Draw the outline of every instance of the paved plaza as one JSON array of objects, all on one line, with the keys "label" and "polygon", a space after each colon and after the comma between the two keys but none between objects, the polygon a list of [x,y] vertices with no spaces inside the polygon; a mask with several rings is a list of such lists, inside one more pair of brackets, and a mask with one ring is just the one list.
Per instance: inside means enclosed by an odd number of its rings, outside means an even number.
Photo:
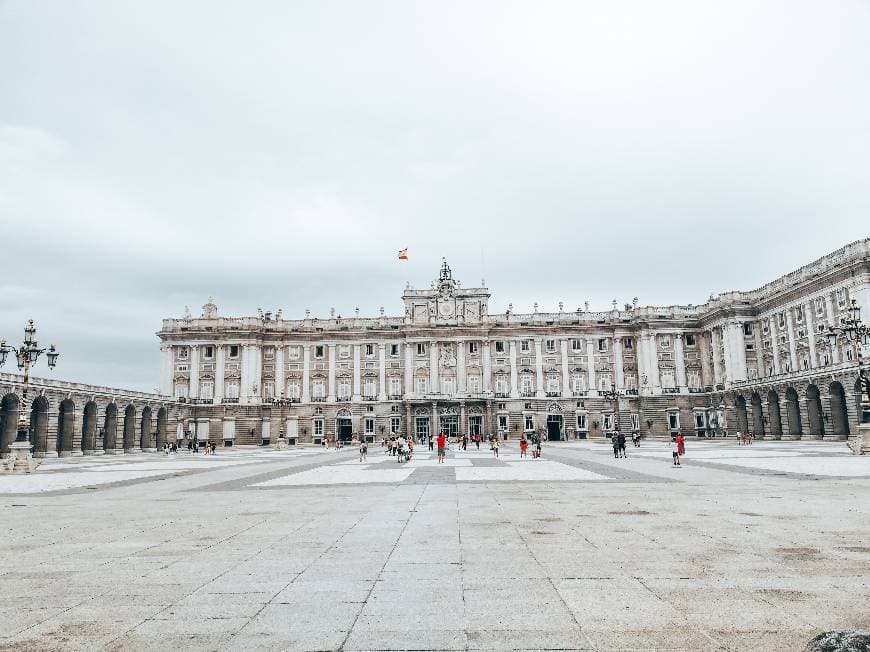
[{"label": "paved plaza", "polygon": [[363,464],[354,449],[220,450],[215,457],[153,454],[53,459],[28,476],[0,476],[2,527],[0,581],[0,650],[433,650],[568,649],[797,650],[820,630],[870,627],[870,458],[850,456],[844,443],[812,442],[689,442],[682,468],[673,468],[668,445],[652,441],[616,460],[607,444],[586,442],[545,445],[542,460],[520,459],[515,444],[504,445],[497,460],[486,450],[451,451],[442,466],[427,449],[403,465],[374,447]]}]

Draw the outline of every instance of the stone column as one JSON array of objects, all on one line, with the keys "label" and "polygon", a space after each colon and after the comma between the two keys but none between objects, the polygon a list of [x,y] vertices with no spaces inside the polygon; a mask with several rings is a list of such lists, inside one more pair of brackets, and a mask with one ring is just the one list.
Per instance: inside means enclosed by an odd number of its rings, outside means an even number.
[{"label": "stone column", "polygon": [[835,323],[833,307],[833,303],[829,292],[825,292],[824,299],[826,309],[827,325],[830,326]]},{"label": "stone column", "polygon": [[612,341],[614,376],[613,376],[617,391],[625,388],[623,360],[622,340],[620,336],[614,336]]},{"label": "stone column", "polygon": [[569,376],[568,353],[568,342],[567,338],[562,338],[560,341],[561,370],[562,386],[562,397],[570,397],[571,395]]},{"label": "stone column", "polygon": [[592,337],[587,337],[586,340],[588,387],[591,396],[597,391],[594,350],[595,345]]},{"label": "stone column", "polygon": [[311,399],[310,388],[310,343],[307,342],[302,344],[303,354],[303,372],[301,394],[301,401],[304,403],[309,403]]},{"label": "stone column", "polygon": [[387,400],[386,375],[385,368],[386,370],[386,343],[381,341],[378,345],[379,365],[379,385],[378,400],[383,401]]},{"label": "stone column", "polygon": [[335,392],[336,368],[336,344],[331,342],[328,346],[328,377],[327,400],[329,402],[335,402],[336,397]]},{"label": "stone column", "polygon": [[649,379],[651,390],[656,394],[661,394],[661,385],[660,374],[658,362],[658,345],[656,333],[650,333],[648,337],[650,345],[648,348],[649,354],[649,365],[650,375]]},{"label": "stone column", "polygon": [[678,388],[683,392],[687,392],[687,382],[683,341],[683,333],[676,333],[674,336],[674,353],[676,369],[676,383]]},{"label": "stone column", "polygon": [[214,389],[214,402],[219,405],[224,397],[225,373],[225,362],[226,352],[225,345],[221,343],[215,344],[216,352],[216,367]]},{"label": "stone column", "polygon": [[509,343],[510,377],[510,398],[519,398],[518,383],[517,358],[516,341],[512,339]]},{"label": "stone column", "polygon": [[636,348],[635,353],[637,370],[638,386],[638,390],[639,394],[643,394],[647,393],[648,384],[646,387],[643,383],[644,376],[649,377],[646,349],[648,345],[644,333],[640,331],[635,338],[635,344]]},{"label": "stone column", "polygon": [[755,338],[756,358],[756,362],[758,370],[758,377],[761,378],[768,375],[763,360],[763,352],[761,332],[761,321],[753,322]]},{"label": "stone column", "polygon": [[724,378],[719,355],[719,351],[721,340],[720,332],[716,327],[712,327],[710,331],[711,335],[712,356],[713,366],[713,377],[714,385],[724,383]]},{"label": "stone column", "polygon": [[430,391],[433,393],[440,393],[439,379],[438,354],[438,343],[433,339],[430,343],[430,366],[429,370],[430,374]]},{"label": "stone column", "polygon": [[816,345],[816,335],[814,323],[814,308],[815,310],[814,301],[811,301],[803,306],[805,321],[807,332],[809,351],[809,360],[811,369],[819,366]]},{"label": "stone column", "polygon": [[490,340],[487,339],[483,341],[483,369],[482,390],[486,393],[492,392],[492,370],[491,347]]},{"label": "stone column", "polygon": [[712,371],[710,357],[711,344],[707,337],[708,330],[696,334],[697,342],[700,356],[701,370],[701,386],[715,385],[715,380],[712,375]]},{"label": "stone column", "polygon": [[161,344],[160,349],[161,360],[160,383],[160,394],[164,396],[171,396],[173,393],[173,377],[174,373],[173,362],[173,351],[171,346],[167,344]]},{"label": "stone column", "polygon": [[412,436],[416,437],[416,433],[414,429],[414,424],[412,419],[411,408],[410,403],[406,403],[405,417],[406,421],[405,434],[407,436]]},{"label": "stone column", "polygon": [[779,375],[781,372],[781,368],[779,355],[778,328],[776,314],[771,314],[769,318],[771,342],[773,359],[774,373]]},{"label": "stone column", "polygon": [[405,360],[404,365],[404,395],[406,398],[415,393],[415,388],[413,384],[413,375],[414,367],[413,352],[414,344],[406,342],[404,345]]},{"label": "stone column", "polygon": [[735,322],[732,326],[732,339],[734,347],[735,373],[734,380],[746,380],[748,376],[747,372],[746,351],[743,322]]},{"label": "stone column", "polygon": [[723,323],[721,327],[721,338],[724,356],[724,381],[728,387],[734,378],[734,371],[733,348],[731,334],[728,323]]},{"label": "stone column", "polygon": [[439,434],[440,429],[439,426],[439,420],[438,415],[437,402],[432,402],[432,419],[431,423],[430,436]]},{"label": "stone column", "polygon": [[189,396],[192,398],[198,398],[199,396],[200,349],[200,345],[192,345],[190,348],[190,363],[189,367],[190,373],[190,379]]},{"label": "stone column", "polygon": [[786,309],[786,322],[787,332],[789,351],[789,355],[791,363],[791,367],[792,371],[796,371],[799,369],[799,365],[797,357],[795,332],[792,311],[791,309]]},{"label": "stone column", "polygon": [[466,420],[466,411],[465,400],[460,401],[460,412],[459,419],[460,417],[459,426],[459,434],[463,434],[468,432]]},{"label": "stone column", "polygon": [[362,388],[361,390],[361,345],[356,342],[353,346],[353,375],[352,400],[358,403],[361,399]]},{"label": "stone column", "polygon": [[457,379],[457,391],[459,394],[463,394],[467,392],[466,379],[466,353],[465,349],[466,345],[466,341],[460,340],[455,343],[456,347]]},{"label": "stone column", "polygon": [[537,336],[534,340],[535,354],[536,384],[536,398],[545,398],[545,380],[543,372],[542,343],[542,338]]}]

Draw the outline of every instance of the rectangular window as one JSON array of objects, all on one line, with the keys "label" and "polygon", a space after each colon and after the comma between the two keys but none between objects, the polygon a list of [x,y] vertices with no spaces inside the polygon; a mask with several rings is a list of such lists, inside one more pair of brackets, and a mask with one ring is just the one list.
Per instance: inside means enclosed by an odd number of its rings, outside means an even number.
[{"label": "rectangular window", "polygon": [[455,378],[451,377],[446,377],[442,379],[442,393],[450,396],[455,394]]},{"label": "rectangular window", "polygon": [[669,430],[679,430],[680,427],[679,414],[678,412],[668,412],[668,424]]},{"label": "rectangular window", "polygon": [[770,321],[766,319],[762,322],[762,331],[765,335],[769,334],[770,330]]},{"label": "rectangular window", "polygon": [[239,346],[237,345],[230,345],[229,348],[229,357],[232,358],[237,358],[239,355]]},{"label": "rectangular window", "polygon": [[339,348],[339,357],[342,358],[349,358],[350,356],[350,346],[348,345],[340,345]]},{"label": "rectangular window", "polygon": [[785,313],[786,312],[782,311],[777,314],[777,323],[779,328],[784,328],[786,323]]},{"label": "rectangular window", "polygon": [[274,348],[272,347],[267,347],[263,349],[264,356],[264,360],[273,360],[274,358]]},{"label": "rectangular window", "polygon": [[395,397],[401,395],[401,380],[398,378],[390,378],[390,394]]},{"label": "rectangular window", "polygon": [[350,384],[347,380],[343,380],[339,382],[338,391],[338,395],[340,398],[347,399],[350,397]]},{"label": "rectangular window", "polygon": [[695,421],[695,425],[696,429],[704,429],[706,424],[705,423],[705,414],[702,412],[694,412]]},{"label": "rectangular window", "polygon": [[577,430],[583,432],[587,431],[587,414],[576,414],[577,426]]},{"label": "rectangular window", "polygon": [[478,343],[473,341],[468,343],[468,352],[471,354],[476,354],[478,351]]},{"label": "rectangular window", "polygon": [[671,343],[670,336],[668,335],[664,335],[660,337],[660,345],[662,349],[670,348]]},{"label": "rectangular window", "polygon": [[817,316],[823,316],[825,311],[824,308],[824,298],[815,298],[815,311]]},{"label": "rectangular window", "polygon": [[633,350],[633,338],[628,337],[630,338],[624,338],[623,343],[624,348],[627,350]]},{"label": "rectangular window", "polygon": [[364,423],[364,430],[365,434],[373,434],[375,425],[375,418],[365,418]]},{"label": "rectangular window", "polygon": [[836,292],[836,296],[838,308],[843,309],[846,305],[846,289],[838,289]]},{"label": "rectangular window", "polygon": [[753,326],[751,322],[745,322],[743,325],[743,330],[744,336],[752,336],[753,334]]},{"label": "rectangular window", "polygon": [[314,436],[323,436],[323,423],[324,425],[323,419],[314,419]]},{"label": "rectangular window", "polygon": [[476,375],[473,375],[468,377],[468,391],[472,393],[480,393],[480,376]]},{"label": "rectangular window", "polygon": [[640,427],[639,414],[637,413],[631,413],[631,426],[633,431],[639,431]]},{"label": "rectangular window", "polygon": [[313,387],[313,394],[314,398],[321,399],[325,397],[325,383],[321,380],[319,381],[315,381]]},{"label": "rectangular window", "polygon": [[212,399],[213,397],[214,386],[212,382],[202,382],[200,386],[200,394],[201,398],[206,399]]},{"label": "rectangular window", "polygon": [[390,356],[393,357],[397,357],[399,354],[399,345],[397,344],[391,344],[390,347]]},{"label": "rectangular window", "polygon": [[795,318],[797,323],[802,323],[804,320],[804,312],[803,307],[804,306],[800,305],[795,308]]},{"label": "rectangular window", "polygon": [[687,347],[693,347],[697,344],[696,343],[695,335],[691,333],[687,333],[685,336],[685,342]]},{"label": "rectangular window", "polygon": [[292,399],[300,399],[300,387],[298,383],[291,383],[287,385],[287,396]]},{"label": "rectangular window", "polygon": [[376,394],[375,384],[374,380],[370,379],[366,379],[364,383],[364,396],[367,398],[374,398]]},{"label": "rectangular window", "polygon": [[507,381],[502,377],[498,377],[496,381],[496,393],[500,395],[504,395],[508,393],[507,386]]},{"label": "rectangular window", "polygon": [[508,432],[508,415],[498,415],[498,430],[501,432]]},{"label": "rectangular window", "polygon": [[554,353],[556,349],[556,344],[554,339],[547,339],[545,343],[546,347],[546,351],[549,353]]},{"label": "rectangular window", "polygon": [[238,381],[232,380],[226,382],[226,390],[225,394],[227,398],[232,399],[239,399],[239,386]]},{"label": "rectangular window", "polygon": [[365,353],[366,357],[370,357],[374,356],[374,345],[372,344],[365,344]]},{"label": "rectangular window", "polygon": [[322,345],[316,345],[315,348],[315,358],[323,358],[324,356],[324,346]]},{"label": "rectangular window", "polygon": [[522,352],[526,353],[530,351],[530,341],[528,340],[522,340],[521,343],[521,352]]},{"label": "rectangular window", "polygon": [[398,434],[400,431],[400,425],[401,421],[400,417],[394,416],[390,418],[390,432],[393,434]]},{"label": "rectangular window", "polygon": [[181,359],[188,359],[189,355],[189,351],[186,347],[178,350],[178,358]]},{"label": "rectangular window", "polygon": [[418,342],[416,346],[417,354],[419,356],[427,355],[426,354],[426,343],[422,342]]},{"label": "rectangular window", "polygon": [[745,350],[748,351],[753,351],[754,349],[754,344],[746,344],[745,346]]},{"label": "rectangular window", "polygon": [[289,347],[288,352],[288,356],[289,360],[299,360],[299,347],[292,346],[294,347]]},{"label": "rectangular window", "polygon": [[529,414],[524,414],[524,432],[534,432],[534,420],[533,415]]},{"label": "rectangular window", "polygon": [[603,415],[603,427],[604,431],[613,431],[613,413],[607,413]]},{"label": "rectangular window", "polygon": [[601,339],[598,339],[598,351],[601,352],[605,352],[608,350],[608,346],[607,339],[603,338],[599,338]]},{"label": "rectangular window", "polygon": [[267,381],[263,383],[263,395],[265,399],[274,399],[274,381]]},{"label": "rectangular window", "polygon": [[204,347],[204,358],[206,359],[210,359],[214,357],[214,347],[210,345],[208,345]]},{"label": "rectangular window", "polygon": [[418,377],[416,380],[416,390],[418,394],[425,394],[427,391],[428,380],[424,377]]},{"label": "rectangular window", "polygon": [[505,351],[505,343],[502,341],[496,341],[495,344],[495,352],[498,353],[504,353]]},{"label": "rectangular window", "polygon": [[571,348],[572,352],[582,351],[582,340],[578,338],[571,338]]}]

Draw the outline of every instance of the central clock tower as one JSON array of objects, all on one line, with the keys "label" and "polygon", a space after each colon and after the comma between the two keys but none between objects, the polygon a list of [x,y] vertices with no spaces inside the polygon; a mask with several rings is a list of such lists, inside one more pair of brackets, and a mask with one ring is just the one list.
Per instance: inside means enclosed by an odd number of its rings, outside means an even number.
[{"label": "central clock tower", "polygon": [[460,283],[453,278],[452,271],[444,259],[437,279],[432,282],[429,290],[415,290],[408,285],[403,296],[406,309],[406,323],[417,325],[454,325],[477,324],[485,321],[488,313],[488,300],[490,296],[487,288],[461,288]]}]

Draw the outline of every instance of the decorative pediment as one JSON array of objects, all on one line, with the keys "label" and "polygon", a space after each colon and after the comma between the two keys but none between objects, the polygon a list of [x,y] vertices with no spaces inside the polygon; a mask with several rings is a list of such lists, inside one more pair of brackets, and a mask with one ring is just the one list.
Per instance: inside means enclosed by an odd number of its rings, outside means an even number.
[{"label": "decorative pediment", "polygon": [[299,380],[303,377],[297,372],[291,372],[287,374],[286,378],[289,380]]},{"label": "decorative pediment", "polygon": [[442,415],[453,415],[457,414],[457,412],[456,408],[451,406],[448,406],[444,408],[439,410],[439,414]]},{"label": "decorative pediment", "polygon": [[422,407],[418,407],[414,409],[414,414],[418,416],[425,416],[429,414],[429,412],[428,408]]},{"label": "decorative pediment", "polygon": [[554,402],[549,404],[547,409],[548,413],[561,413],[562,409],[560,405],[559,404]]},{"label": "decorative pediment", "polygon": [[338,410],[337,415],[339,417],[351,417],[352,413],[350,409],[346,408],[342,408]]},{"label": "decorative pediment", "polygon": [[702,366],[699,360],[691,360],[686,362],[686,369],[701,369]]},{"label": "decorative pediment", "polygon": [[473,406],[468,409],[468,413],[470,414],[477,415],[482,414],[482,410],[479,406]]}]

